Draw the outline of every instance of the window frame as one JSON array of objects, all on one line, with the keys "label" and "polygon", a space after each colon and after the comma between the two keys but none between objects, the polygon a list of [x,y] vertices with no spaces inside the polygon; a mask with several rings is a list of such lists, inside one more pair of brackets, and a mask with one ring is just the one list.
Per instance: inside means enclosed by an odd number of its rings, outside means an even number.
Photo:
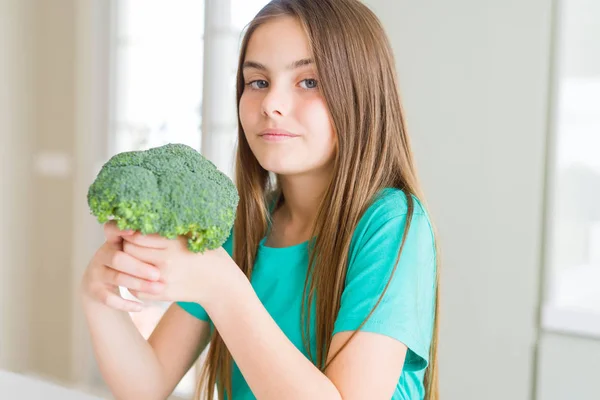
[{"label": "window frame", "polygon": [[566,0],[556,2],[556,8],[554,12],[554,29],[552,33],[552,53],[549,91],[547,148],[545,186],[545,194],[542,259],[542,284],[543,288],[541,302],[540,317],[541,329],[546,332],[551,332],[600,339],[600,312],[557,305],[557,287],[561,284],[553,263],[553,241],[552,237],[557,226],[556,220],[557,210],[557,184],[560,171],[558,167],[559,151],[558,144],[561,134],[559,121],[560,115],[562,72],[563,58],[566,53],[564,35],[565,35],[564,10]]}]

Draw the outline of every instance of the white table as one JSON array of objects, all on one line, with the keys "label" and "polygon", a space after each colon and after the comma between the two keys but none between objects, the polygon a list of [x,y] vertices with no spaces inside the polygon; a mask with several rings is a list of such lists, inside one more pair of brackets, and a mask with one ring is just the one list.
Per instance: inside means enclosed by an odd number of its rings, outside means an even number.
[{"label": "white table", "polygon": [[0,399],[5,400],[102,400],[102,399],[76,390],[64,387],[54,383],[42,380],[29,376],[21,375],[6,371],[0,370]]}]

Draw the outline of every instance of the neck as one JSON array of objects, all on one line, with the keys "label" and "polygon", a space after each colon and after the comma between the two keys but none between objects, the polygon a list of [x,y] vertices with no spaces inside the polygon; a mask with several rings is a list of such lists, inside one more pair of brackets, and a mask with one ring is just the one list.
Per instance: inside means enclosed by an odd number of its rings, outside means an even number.
[{"label": "neck", "polygon": [[324,195],[331,178],[331,173],[319,173],[321,174],[302,175],[286,176],[280,175],[278,178],[284,199],[281,209],[281,216],[288,223],[295,226],[303,226],[309,229],[313,226],[315,220],[319,205]]}]

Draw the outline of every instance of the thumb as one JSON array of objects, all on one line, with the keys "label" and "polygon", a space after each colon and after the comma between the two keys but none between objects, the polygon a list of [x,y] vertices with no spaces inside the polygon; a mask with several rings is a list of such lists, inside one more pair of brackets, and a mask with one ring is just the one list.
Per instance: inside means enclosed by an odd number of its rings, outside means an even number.
[{"label": "thumb", "polygon": [[119,229],[115,221],[110,221],[104,224],[104,233],[107,243],[116,244],[121,244],[123,237],[132,235],[135,231],[129,230],[123,231]]}]

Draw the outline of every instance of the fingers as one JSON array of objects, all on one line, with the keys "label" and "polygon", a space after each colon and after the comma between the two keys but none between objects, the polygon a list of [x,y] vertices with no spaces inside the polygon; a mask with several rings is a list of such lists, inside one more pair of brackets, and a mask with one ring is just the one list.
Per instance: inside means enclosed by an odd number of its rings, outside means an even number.
[{"label": "fingers", "polygon": [[141,301],[165,301],[164,294],[163,296],[159,296],[133,290],[129,290],[130,293],[136,298]]},{"label": "fingers", "polygon": [[104,231],[106,238],[106,242],[97,252],[85,275],[86,291],[90,298],[113,309],[128,312],[138,312],[144,310],[144,305],[139,302],[122,298],[119,294],[118,287],[122,287],[135,291],[137,295],[143,298],[153,296],[160,298],[165,288],[164,282],[159,282],[160,272],[158,268],[137,259],[120,250],[123,237],[129,237],[136,232],[121,231],[113,220],[112,221],[104,225]]},{"label": "fingers", "polygon": [[131,300],[127,300],[112,292],[106,291],[106,294],[104,298],[103,303],[112,308],[118,310],[129,312],[138,312],[143,310],[144,306],[140,303]]},{"label": "fingers", "polygon": [[104,234],[107,242],[111,244],[120,244],[123,237],[131,236],[135,232],[131,231],[121,231],[118,227],[115,221],[110,221],[104,224]]},{"label": "fingers", "polygon": [[160,277],[160,272],[158,268],[142,261],[122,251],[110,249],[105,249],[100,255],[99,261],[104,265],[109,267],[117,271],[139,278],[151,281],[158,281]]},{"label": "fingers", "polygon": [[158,249],[165,249],[172,245],[175,239],[169,239],[161,236],[157,234],[149,234],[145,235],[140,232],[136,232],[132,235],[128,235],[124,237],[128,242],[133,243],[139,246],[144,247]]},{"label": "fingers", "polygon": [[138,245],[128,240],[124,240],[123,245],[123,252],[138,260],[151,265],[158,265],[165,261],[165,250],[161,249],[144,247]]},{"label": "fingers", "polygon": [[162,293],[165,287],[165,284],[161,282],[155,282],[142,279],[136,277],[119,271],[118,270],[106,267],[103,276],[103,282],[113,286],[118,286],[130,289],[136,292],[141,292],[153,294],[158,294]]}]

